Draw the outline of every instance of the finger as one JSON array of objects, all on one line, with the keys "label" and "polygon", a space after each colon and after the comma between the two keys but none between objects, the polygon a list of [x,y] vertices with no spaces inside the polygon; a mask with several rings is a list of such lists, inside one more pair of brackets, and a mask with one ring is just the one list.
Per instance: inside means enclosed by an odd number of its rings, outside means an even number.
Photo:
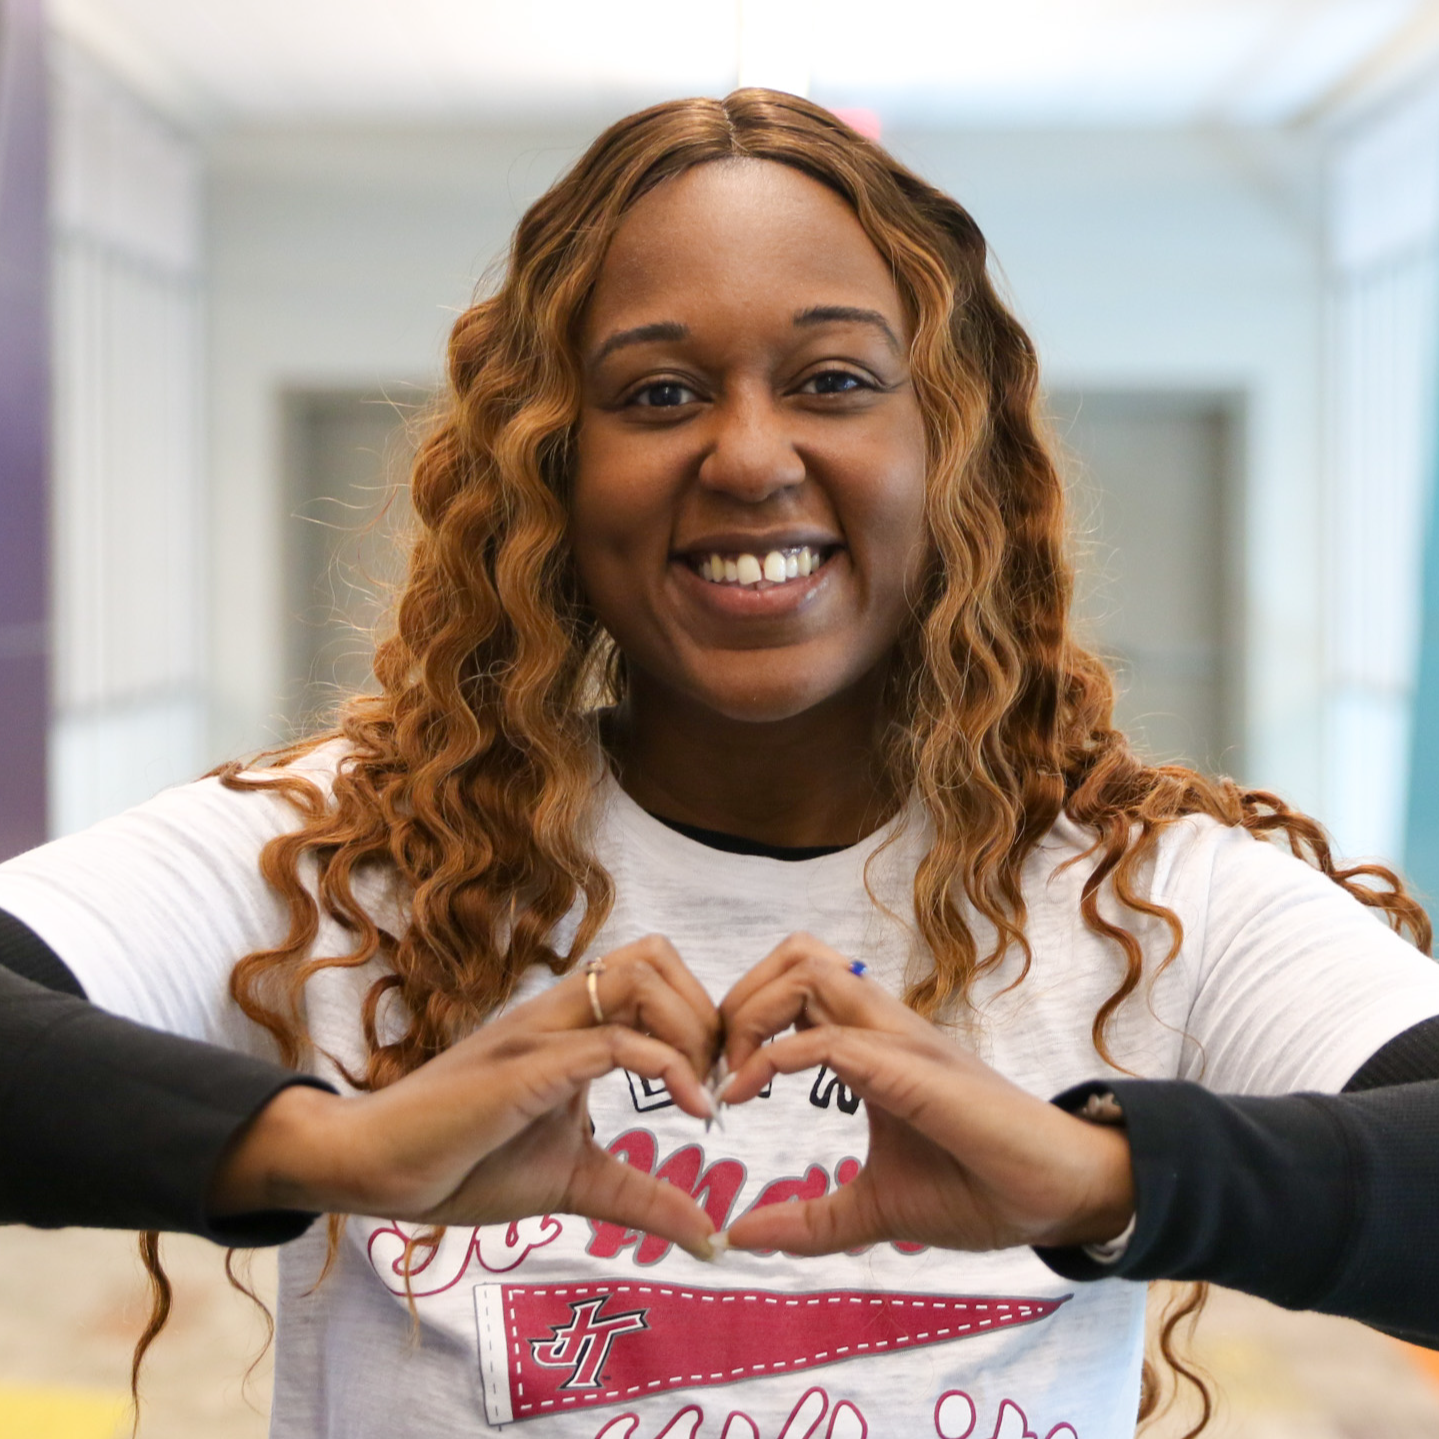
[{"label": "finger", "polygon": [[1065,1151],[1071,1117],[1009,1081],[929,1025],[926,1032],[898,1035],[880,1031],[825,1025],[787,1035],[759,1049],[732,1077],[723,1094],[725,1104],[741,1104],[760,1092],[775,1074],[797,1073],[824,1065],[865,1103],[881,1109],[967,1163],[1005,1173],[1047,1160],[1053,1166]]},{"label": "finger", "polygon": [[663,1041],[619,1026],[607,1027],[611,1036],[610,1053],[613,1068],[623,1068],[640,1077],[661,1082],[679,1107],[693,1117],[709,1120],[718,1117],[716,1104],[689,1057]]},{"label": "finger", "polygon": [[782,1251],[789,1254],[810,1256],[836,1253],[869,1245],[888,1238],[856,1180],[824,1198],[774,1204],[746,1212],[725,1232],[729,1248],[741,1250]]},{"label": "finger", "polygon": [[[462,1045],[434,1059],[397,1084],[346,1103],[349,1126],[344,1152],[366,1199],[360,1211],[419,1216],[457,1195],[467,1176],[495,1152],[538,1131],[578,1099],[590,1082],[619,1067],[666,1084],[679,1107],[698,1117],[712,1117],[714,1104],[685,1057],[663,1043],[617,1025],[567,1034],[520,1034],[484,1049]],[[442,1222],[488,1222],[464,1219],[463,1197],[460,1210],[446,1210]]]},{"label": "finger", "polygon": [[711,1219],[686,1191],[632,1166],[596,1147],[578,1169],[564,1199],[564,1210],[594,1220],[616,1223],[670,1240],[697,1257],[708,1260],[714,1256],[708,1242],[716,1229]]},{"label": "finger", "polygon": [[601,970],[592,976],[583,967],[544,993],[519,1005],[487,1026],[493,1035],[518,1030],[576,1031],[596,1025],[595,1003],[605,1022],[625,1023],[644,1029],[666,1040],[688,1056],[697,1073],[707,1074],[719,1047],[720,1019],[713,1002],[664,936],[652,935],[618,948],[603,956]]},{"label": "finger", "polygon": [[642,959],[656,969],[676,992],[689,1003],[691,1008],[705,1023],[717,1053],[721,1022],[718,1010],[706,989],[684,962],[676,949],[664,936],[656,934],[647,936],[604,957],[607,967],[613,959],[624,962],[631,958]]},{"label": "finger", "polygon": [[515,1131],[566,1102],[585,1085],[617,1069],[625,1069],[642,1078],[662,1082],[679,1107],[696,1118],[714,1119],[716,1105],[687,1057],[665,1041],[616,1023],[574,1033],[527,1037],[511,1051],[499,1050],[490,1083],[500,1094],[513,1093]]},{"label": "finger", "polygon": [[721,1011],[725,1014],[742,1005],[756,993],[781,975],[794,964],[813,953],[824,953],[846,966],[851,962],[811,934],[802,931],[790,934],[740,978],[735,983],[721,1002]]},{"label": "finger", "polygon": [[756,1049],[792,1025],[838,1024],[901,1034],[929,1026],[880,986],[853,973],[848,958],[806,935],[792,936],[756,967],[767,970],[767,978],[757,985],[741,982],[721,1004],[725,1030],[725,1057],[732,1071],[741,1067]]},{"label": "finger", "polygon": [[607,1023],[618,1023],[659,1038],[684,1054],[698,1076],[707,1076],[717,1051],[720,1029],[719,1013],[705,997],[705,1010],[697,1011],[691,999],[673,984],[669,973],[643,955],[616,968],[609,965],[596,981],[596,993]]},{"label": "finger", "polygon": [[854,1094],[935,1138],[941,1137],[929,1131],[988,1120],[988,1111],[978,1112],[982,1099],[993,1109],[996,1096],[1015,1097],[1026,1107],[1051,1108],[1011,1084],[923,1021],[921,1032],[904,1034],[834,1025],[817,1026],[785,1036],[761,1047],[733,1074],[724,1091],[724,1103],[738,1105],[758,1094],[776,1074],[798,1073],[824,1065]]},{"label": "finger", "polygon": [[887,1058],[893,1058],[896,1037],[834,1025],[821,1025],[786,1035],[753,1051],[747,1060],[732,1072],[722,1094],[725,1105],[741,1105],[763,1090],[776,1075],[798,1073],[826,1065],[854,1094],[867,1099],[873,1094],[879,1101],[886,1097],[884,1081],[876,1082],[876,1068]]},{"label": "finger", "polygon": [[478,1036],[428,1062],[400,1083],[365,1098],[365,1131],[404,1173],[458,1177],[536,1121],[570,1101],[585,1085],[620,1067],[665,1085],[679,1107],[695,1117],[708,1119],[714,1116],[714,1103],[685,1056],[663,1042],[616,1024],[572,1033],[521,1033],[497,1039]]}]

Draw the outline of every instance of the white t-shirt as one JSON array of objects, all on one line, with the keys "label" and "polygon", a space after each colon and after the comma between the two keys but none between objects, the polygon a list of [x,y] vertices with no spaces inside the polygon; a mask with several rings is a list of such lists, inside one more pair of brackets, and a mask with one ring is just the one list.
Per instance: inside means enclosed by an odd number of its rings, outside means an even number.
[{"label": "white t-shirt", "polygon": [[[525,1439],[923,1439],[1102,1439],[1132,1433],[1142,1348],[1145,1287],[1116,1279],[1078,1286],[1053,1275],[1027,1248],[977,1255],[890,1245],[820,1260],[732,1253],[713,1266],[617,1226],[549,1215],[508,1225],[449,1231],[435,1256],[412,1276],[418,1335],[396,1269],[406,1229],[382,1219],[350,1221],[334,1268],[316,1288],[327,1240],[320,1225],[282,1251],[274,1439],[476,1436],[515,1422]],[[1120,1010],[1109,1039],[1117,1063],[1144,1077],[1188,1077],[1225,1092],[1336,1091],[1387,1039],[1439,1011],[1439,970],[1313,869],[1246,835],[1197,818],[1165,834],[1145,892],[1178,912],[1186,933],[1179,956],[1156,974],[1169,932],[1139,925],[1152,976]],[[98,1005],[141,1022],[266,1055],[270,1043],[228,998],[234,961],[283,937],[286,914],[257,871],[260,846],[297,825],[285,801],[202,781],[0,867],[0,903],[53,946]],[[924,958],[913,936],[912,877],[927,842],[922,822],[895,822],[852,849],[802,862],[719,852],[671,831],[604,779],[595,845],[615,881],[616,903],[593,952],[663,932],[715,999],[787,934],[802,928],[869,965],[869,981],[896,989]],[[786,1076],[711,1132],[623,1071],[593,1085],[590,1110],[602,1144],[693,1192],[720,1225],[762,1199],[818,1195],[851,1178],[867,1149],[864,1110],[831,1074]],[[980,982],[967,1039],[1004,1074],[1041,1097],[1110,1072],[1092,1048],[1091,1020],[1123,972],[1122,958],[1078,920],[1086,862],[1064,869],[1088,839],[1062,820],[1030,857],[1023,877],[1033,967],[1016,988],[1017,954]],[[363,1059],[358,1006],[379,965],[317,975],[306,995],[316,1047],[354,1065]],[[374,880],[361,898],[384,924],[400,922],[396,896]],[[342,751],[329,745],[302,763],[322,785]],[[346,953],[347,936],[323,920],[316,952]],[[554,981],[535,971],[518,1000]],[[316,1070],[341,1084],[335,1065],[320,1059]]]}]

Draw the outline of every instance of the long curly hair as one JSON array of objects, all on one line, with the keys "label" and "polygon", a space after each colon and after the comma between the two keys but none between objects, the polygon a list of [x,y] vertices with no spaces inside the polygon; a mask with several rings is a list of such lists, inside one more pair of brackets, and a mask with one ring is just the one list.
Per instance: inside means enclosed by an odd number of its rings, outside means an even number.
[{"label": "long curly hair", "polygon": [[[1146,971],[1172,962],[1183,936],[1178,916],[1144,898],[1141,871],[1166,826],[1195,813],[1287,845],[1427,949],[1429,923],[1392,873],[1378,866],[1337,869],[1320,826],[1271,796],[1177,766],[1145,764],[1114,726],[1112,678],[1074,636],[1063,486],[1044,432],[1035,348],[990,281],[985,240],[967,211],[822,108],[790,95],[746,88],[727,97],[662,103],[612,125],[521,218],[499,284],[458,318],[448,346],[448,392],[415,460],[410,491],[416,527],[405,584],[373,662],[380,693],[349,699],[338,720],[347,749],[328,802],[288,765],[332,733],[271,753],[266,767],[222,771],[232,789],[279,791],[297,806],[299,826],[263,850],[262,874],[289,906],[285,940],[238,963],[231,989],[243,1012],[273,1035],[289,1063],[301,1063],[308,1042],[300,996],[318,969],[385,961],[362,1012],[368,1055],[360,1086],[384,1087],[452,1043],[505,1001],[532,964],[563,973],[590,944],[612,904],[612,880],[587,847],[601,707],[623,697],[624,668],[578,584],[565,533],[581,388],[577,335],[610,241],[631,206],[656,186],[699,164],[748,158],[791,166],[842,196],[888,265],[912,323],[910,370],[927,431],[926,517],[934,561],[891,670],[886,761],[894,791],[924,806],[934,839],[914,878],[914,915],[933,964],[905,997],[918,1012],[936,1017],[962,1006],[977,977],[1015,951],[1029,964],[1021,866],[1062,812],[1094,836],[1078,918],[1122,955],[1125,973],[1092,1021],[1094,1046],[1108,1060],[1107,1029]],[[386,933],[355,895],[356,878],[382,868],[406,895],[407,927]],[[1132,912],[1168,927],[1165,953],[1146,956],[1138,938],[1099,909],[1106,886]],[[313,953],[322,909],[353,939],[346,954]],[[578,906],[583,918],[566,953],[551,947],[556,923]],[[404,1032],[383,1038],[377,1016],[393,991]]]}]

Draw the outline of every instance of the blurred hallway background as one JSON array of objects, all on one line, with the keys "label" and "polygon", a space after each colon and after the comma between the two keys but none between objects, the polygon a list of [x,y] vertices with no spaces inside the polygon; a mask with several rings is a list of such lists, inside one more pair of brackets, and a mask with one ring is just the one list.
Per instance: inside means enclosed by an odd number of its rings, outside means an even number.
[{"label": "blurred hallway background", "polygon": [[843,0],[816,16],[786,0],[713,6],[648,23],[642,6],[307,0],[55,0],[43,13],[49,125],[51,499],[49,615],[42,632],[51,673],[46,826],[63,833],[283,734],[364,669],[336,620],[372,614],[374,574],[341,532],[371,514],[404,471],[405,429],[435,391],[447,327],[500,253],[518,213],[607,120],[654,99],[769,78],[864,119],[895,152],[972,208],[1015,305],[1038,341],[1086,532],[1087,614],[1129,686],[1124,714],[1156,754],[1186,756],[1278,790],[1326,820],[1345,854],[1414,860],[1432,887],[1426,836],[1439,827],[1411,792],[1433,421],[1439,190],[1439,6],[1417,0],[1025,0],[1007,5],[896,3],[882,20]]},{"label": "blurred hallway background", "polygon": [[[1038,343],[1081,526],[1082,612],[1124,681],[1121,717],[1153,755],[1188,759],[1278,791],[1327,823],[1342,854],[1405,864],[1427,894],[1439,897],[1439,549],[1433,517],[1439,315],[1439,0],[893,0],[883,7],[742,0],[659,10],[627,0],[0,0],[0,737],[7,754],[0,851],[78,828],[314,721],[339,691],[368,681],[364,636],[395,570],[383,533],[402,518],[405,460],[441,373],[445,332],[499,257],[519,213],[608,121],[663,97],[774,83],[841,110],[969,207],[990,240],[1006,291]],[[0,1435],[107,1436],[134,1326],[126,1246],[105,1236],[37,1236],[0,1230]],[[1439,1435],[1439,1371],[1379,1335],[1221,1301],[1201,1342],[1235,1397],[1223,1433],[1253,1439]],[[194,1318],[201,1336],[174,1340],[175,1385],[141,1420],[143,1437],[263,1433],[236,1387],[254,1344],[245,1319]],[[194,1253],[180,1314],[230,1315],[216,1254]],[[67,1431],[14,1406],[65,1387],[102,1405]],[[36,1273],[72,1273],[86,1304],[41,1312]],[[226,1401],[187,1409],[184,1386]]]}]

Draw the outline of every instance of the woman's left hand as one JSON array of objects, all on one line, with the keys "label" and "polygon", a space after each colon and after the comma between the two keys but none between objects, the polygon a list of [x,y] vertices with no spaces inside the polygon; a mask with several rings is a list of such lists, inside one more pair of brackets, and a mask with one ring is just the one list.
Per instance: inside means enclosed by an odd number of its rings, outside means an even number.
[{"label": "woman's left hand", "polygon": [[[809,935],[789,937],[735,985],[721,1005],[730,1078],[721,1092],[725,1104],[738,1106],[756,1095],[772,1077],[825,1065],[865,1103],[870,1130],[869,1158],[855,1179],[824,1198],[750,1210],[729,1228],[733,1248],[820,1255],[894,1239],[966,1250],[1101,1242],[1121,1233],[1134,1211],[1128,1143],[1123,1131],[1079,1120],[1012,1084],[872,981],[851,972],[849,960]],[[770,1041],[793,1025],[797,1032]]]}]

